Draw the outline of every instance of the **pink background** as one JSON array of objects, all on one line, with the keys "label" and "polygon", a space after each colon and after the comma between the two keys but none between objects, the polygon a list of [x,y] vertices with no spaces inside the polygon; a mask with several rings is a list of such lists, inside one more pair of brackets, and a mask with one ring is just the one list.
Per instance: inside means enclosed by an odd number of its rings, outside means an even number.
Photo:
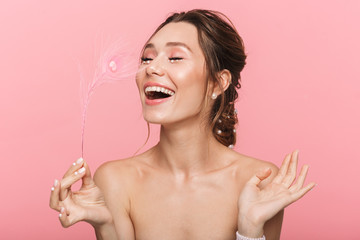
[{"label": "pink background", "polygon": [[[286,209],[281,239],[358,239],[360,234],[359,224],[360,206],[359,174],[360,162],[359,144],[360,128],[360,69],[359,65],[360,45],[360,1],[313,0],[293,1],[284,0],[262,1],[171,1],[159,0],[142,2],[138,0],[128,1],[35,1],[3,0],[0,4],[0,115],[0,181],[1,239],[95,239],[92,228],[84,222],[64,230],[57,219],[58,214],[48,207],[50,189],[55,178],[61,178],[70,164],[80,156],[80,114],[78,61],[84,66],[87,74],[91,76],[95,53],[99,51],[99,36],[110,40],[121,36],[126,38],[136,55],[151,32],[163,21],[169,12],[199,8],[219,10],[231,18],[244,40],[248,56],[248,63],[243,73],[243,86],[237,106],[239,111],[238,142],[236,150],[248,155],[280,164],[285,154],[295,149],[300,149],[300,161],[310,165],[308,180],[316,181],[319,185],[301,200]],[[90,104],[85,135],[85,157],[93,172],[102,162],[130,156],[142,145],[146,137],[146,125],[141,115],[141,107],[134,79],[117,84],[103,86],[94,95]],[[153,127],[151,142],[143,150],[148,148],[157,141],[157,128]]]}]

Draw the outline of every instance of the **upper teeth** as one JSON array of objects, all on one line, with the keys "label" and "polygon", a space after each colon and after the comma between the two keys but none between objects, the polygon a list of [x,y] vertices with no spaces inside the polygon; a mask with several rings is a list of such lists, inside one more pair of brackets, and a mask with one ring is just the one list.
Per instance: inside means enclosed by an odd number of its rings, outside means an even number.
[{"label": "upper teeth", "polygon": [[174,92],[168,89],[162,87],[154,86],[150,86],[145,88],[145,93],[147,93],[152,91],[161,92],[172,96],[173,94],[174,96]]}]

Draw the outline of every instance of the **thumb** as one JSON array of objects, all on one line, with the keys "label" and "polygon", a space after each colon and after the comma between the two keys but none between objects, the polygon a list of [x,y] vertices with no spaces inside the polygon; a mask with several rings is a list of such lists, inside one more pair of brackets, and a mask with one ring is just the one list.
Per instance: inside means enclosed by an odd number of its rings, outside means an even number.
[{"label": "thumb", "polygon": [[83,166],[85,169],[85,173],[83,177],[82,178],[82,187],[84,187],[88,185],[91,185],[93,182],[93,180],[91,176],[91,172],[88,164],[84,161],[84,165]]},{"label": "thumb", "polygon": [[266,168],[262,170],[257,173],[251,178],[250,179],[247,183],[253,185],[257,186],[262,181],[268,177],[269,177],[272,171],[271,168]]}]

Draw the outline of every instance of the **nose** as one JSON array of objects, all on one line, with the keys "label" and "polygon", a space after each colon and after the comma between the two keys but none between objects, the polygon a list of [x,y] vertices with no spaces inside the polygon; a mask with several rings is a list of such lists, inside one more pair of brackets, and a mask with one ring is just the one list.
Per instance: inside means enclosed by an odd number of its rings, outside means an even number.
[{"label": "nose", "polygon": [[147,75],[151,76],[152,75],[163,76],[164,74],[164,69],[161,63],[160,59],[156,59],[156,58],[149,63],[146,69],[146,71]]}]

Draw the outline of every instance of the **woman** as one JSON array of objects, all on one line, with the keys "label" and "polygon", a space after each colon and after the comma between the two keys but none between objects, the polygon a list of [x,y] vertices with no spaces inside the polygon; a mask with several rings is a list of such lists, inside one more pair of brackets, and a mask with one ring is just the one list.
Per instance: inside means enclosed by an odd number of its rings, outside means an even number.
[{"label": "woman", "polygon": [[[94,228],[98,239],[144,240],[149,239],[257,239],[279,239],[284,208],[301,197],[316,185],[313,182],[303,188],[308,166],[303,167],[296,181],[296,174],[298,151],[287,155],[280,169],[270,163],[239,154],[231,149],[235,143],[235,125],[237,121],[234,105],[237,95],[236,88],[240,88],[240,73],[245,64],[245,55],[242,40],[229,20],[218,12],[202,10],[193,10],[185,13],[175,13],[162,24],[149,39],[142,52],[141,63],[136,78],[142,104],[144,119],[150,123],[161,124],[160,139],[157,145],[140,155],[126,159],[108,162],[99,167],[92,180],[88,164],[82,159],[77,160],[68,170],[61,181],[55,181],[50,200],[50,207],[60,212],[59,219],[65,228],[79,221],[88,221]],[[79,192],[71,192],[71,185],[81,179],[83,183]]]}]

